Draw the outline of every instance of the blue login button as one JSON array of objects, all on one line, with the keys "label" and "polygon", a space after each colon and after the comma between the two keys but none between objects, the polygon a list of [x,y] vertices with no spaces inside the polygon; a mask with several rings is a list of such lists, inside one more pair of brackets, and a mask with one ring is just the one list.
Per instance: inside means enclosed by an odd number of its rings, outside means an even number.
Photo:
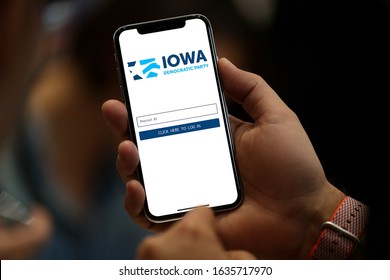
[{"label": "blue login button", "polygon": [[195,122],[178,125],[149,130],[143,131],[139,133],[141,140],[145,140],[155,138],[175,135],[178,134],[193,132],[201,130],[209,129],[219,127],[220,123],[218,118],[214,119],[203,121]]}]

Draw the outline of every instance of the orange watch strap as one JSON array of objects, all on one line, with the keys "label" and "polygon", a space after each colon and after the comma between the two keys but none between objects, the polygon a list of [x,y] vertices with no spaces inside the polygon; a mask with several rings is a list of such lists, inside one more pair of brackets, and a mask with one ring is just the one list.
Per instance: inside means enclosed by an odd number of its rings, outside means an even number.
[{"label": "orange watch strap", "polygon": [[368,221],[368,207],[364,204],[348,196],[346,196],[334,213],[329,221],[323,224],[323,229],[317,242],[313,247],[310,254],[310,259],[348,259],[353,251],[356,249],[359,244],[360,240]]}]

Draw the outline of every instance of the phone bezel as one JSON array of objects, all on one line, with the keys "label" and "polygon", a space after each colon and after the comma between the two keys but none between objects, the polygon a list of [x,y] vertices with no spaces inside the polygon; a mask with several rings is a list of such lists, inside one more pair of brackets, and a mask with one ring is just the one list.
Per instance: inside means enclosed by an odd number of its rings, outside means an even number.
[{"label": "phone bezel", "polygon": [[[188,15],[180,16],[156,20],[131,24],[125,25],[118,28],[115,32],[113,37],[114,43],[115,58],[120,82],[120,86],[125,103],[128,111],[129,121],[130,139],[138,146],[135,134],[135,130],[133,122],[133,118],[125,76],[119,39],[121,33],[130,29],[136,29],[142,34],[158,32],[175,28],[180,28],[184,27],[187,20],[196,19],[200,19],[204,21],[207,31],[214,69],[214,73],[218,89],[219,97],[228,143],[231,161],[235,179],[237,192],[237,199],[231,204],[216,206],[211,208],[216,212],[232,210],[240,206],[243,198],[243,191],[238,168],[236,162],[236,154],[233,140],[231,132],[227,106],[219,76],[216,50],[213,32],[209,19],[205,16],[201,14],[190,14]],[[157,223],[167,222],[179,219],[188,211],[179,212],[161,216],[155,216],[150,213],[146,195],[144,209],[146,217],[151,221]],[[137,168],[137,177],[140,182],[144,186],[142,170],[142,164],[140,163]]]}]

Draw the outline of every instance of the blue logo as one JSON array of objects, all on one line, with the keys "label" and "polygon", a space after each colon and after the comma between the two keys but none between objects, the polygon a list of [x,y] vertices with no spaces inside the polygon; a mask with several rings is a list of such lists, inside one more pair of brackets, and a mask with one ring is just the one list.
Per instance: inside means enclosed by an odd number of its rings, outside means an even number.
[{"label": "blue logo", "polygon": [[161,68],[160,64],[161,64],[164,71],[160,71],[164,75],[168,75],[177,74],[185,72],[208,68],[208,62],[206,57],[202,50],[197,50],[199,51],[194,51],[176,54],[172,54],[167,56],[162,56],[160,63],[156,63],[156,58],[152,58],[139,60],[139,64],[137,63],[138,61],[132,61],[127,63],[130,72],[133,76],[134,81],[145,79],[158,77],[158,73]]},{"label": "blue logo", "polygon": [[[142,72],[142,76],[136,72],[134,75],[132,70],[130,70],[130,73],[133,74],[133,79],[136,80],[140,80],[144,78],[153,78],[158,76],[158,73],[157,73],[151,70],[156,69],[160,69],[160,65],[159,65],[155,62],[156,58],[152,58],[148,59],[144,59],[139,61],[139,64],[143,67]],[[133,67],[137,66],[137,61],[127,62],[129,68],[133,68]]]}]

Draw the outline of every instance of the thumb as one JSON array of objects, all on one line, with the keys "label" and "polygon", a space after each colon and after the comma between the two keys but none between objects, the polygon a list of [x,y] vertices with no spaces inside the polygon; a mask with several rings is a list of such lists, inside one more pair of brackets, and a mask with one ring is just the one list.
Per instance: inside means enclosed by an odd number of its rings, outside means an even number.
[{"label": "thumb", "polygon": [[271,87],[258,75],[242,70],[238,68],[225,58],[221,58],[218,63],[218,67],[225,93],[228,97],[242,105],[244,109],[255,122],[257,120],[266,113],[279,113],[283,110],[289,109],[288,108]]},{"label": "thumb", "polygon": [[229,259],[234,260],[256,260],[256,257],[252,254],[246,251],[240,250],[237,250],[233,251],[228,251],[227,254]]}]

